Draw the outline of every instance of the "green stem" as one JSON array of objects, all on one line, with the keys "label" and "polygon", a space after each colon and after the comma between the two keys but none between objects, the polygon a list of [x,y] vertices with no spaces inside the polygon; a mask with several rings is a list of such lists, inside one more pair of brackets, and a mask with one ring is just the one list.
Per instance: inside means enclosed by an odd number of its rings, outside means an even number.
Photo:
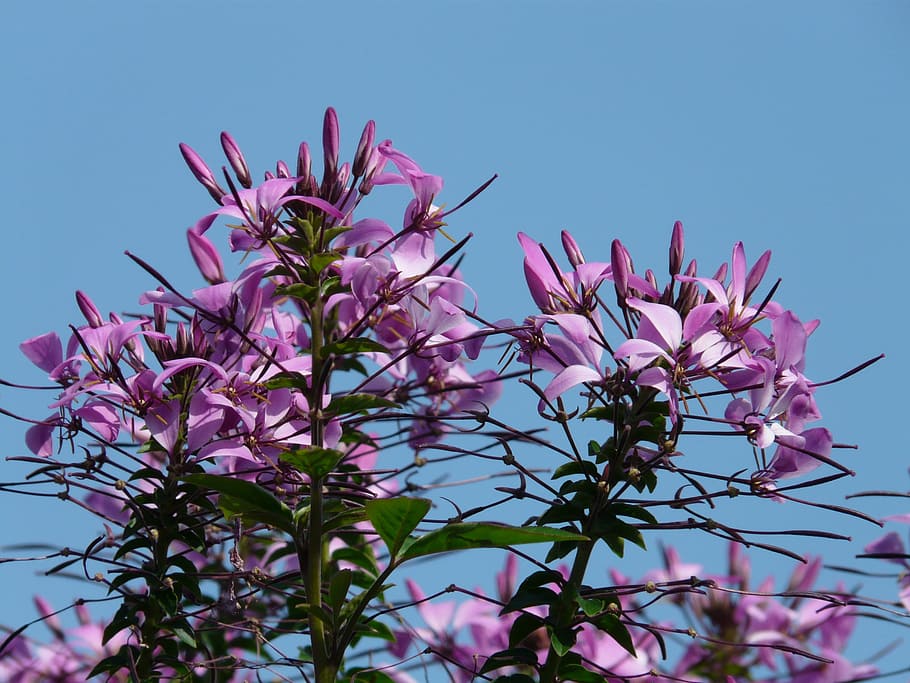
[{"label": "green stem", "polygon": [[[309,618],[310,632],[316,683],[335,683],[339,663],[337,655],[329,645],[325,622],[318,615],[322,606],[322,574],[324,558],[324,502],[323,493],[324,477],[313,477],[310,483],[310,507],[305,542],[305,554],[304,579],[308,602],[314,609]],[[311,443],[314,447],[323,447],[324,435],[324,417],[322,411],[322,397],[325,390],[322,350],[324,344],[323,303],[318,297],[312,308],[311,321],[312,384],[309,399],[309,415]]]},{"label": "green stem", "polygon": [[[576,603],[575,596],[583,581],[594,546],[595,541],[591,540],[580,544],[577,549],[571,572],[566,585],[560,596],[560,600],[554,607],[550,614],[550,620],[553,630],[561,630],[571,626],[576,613]],[[560,664],[563,658],[554,648],[551,644],[547,655],[547,659],[540,673],[539,683],[554,683],[559,680],[557,676]]]}]

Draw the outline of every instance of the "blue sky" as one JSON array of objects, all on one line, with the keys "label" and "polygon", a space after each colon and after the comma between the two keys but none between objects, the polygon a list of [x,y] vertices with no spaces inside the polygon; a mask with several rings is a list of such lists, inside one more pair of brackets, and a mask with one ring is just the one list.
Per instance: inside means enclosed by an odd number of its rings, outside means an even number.
[{"label": "blue sky", "polygon": [[[806,319],[823,319],[810,344],[809,376],[825,380],[882,351],[886,361],[819,396],[823,414],[838,440],[863,446],[843,456],[859,476],[824,497],[834,503],[848,490],[908,487],[904,404],[907,272],[910,172],[910,5],[904,2],[827,2],[571,2],[331,3],[253,2],[16,4],[6,9],[0,32],[0,84],[6,103],[0,133],[0,181],[6,238],[0,266],[7,319],[0,329],[0,378],[31,383],[41,378],[17,351],[19,341],[78,320],[72,291],[82,288],[104,311],[131,309],[151,281],[122,254],[128,248],[189,287],[200,284],[184,247],[184,229],[210,209],[210,200],[185,169],[176,144],[183,140],[216,164],[220,130],[232,132],[259,173],[280,158],[292,161],[299,140],[319,141],[322,112],[328,104],[337,108],[349,154],[367,118],[426,169],[446,177],[445,199],[451,206],[495,172],[501,176],[489,190],[450,221],[454,234],[475,233],[464,268],[488,317],[521,317],[532,310],[521,277],[518,229],[556,246],[561,228],[571,229],[590,259],[607,259],[612,238],[624,240],[639,266],[663,267],[670,230],[677,218],[687,226],[687,252],[712,272],[741,238],[752,258],[773,249],[771,275],[783,278],[779,298]],[[95,528],[62,505],[2,495],[0,545],[38,539],[83,546]],[[7,589],[0,622],[14,625],[30,616],[30,594],[39,590],[66,601],[74,585],[34,580],[34,568],[0,566]],[[46,410],[33,398],[2,388],[0,405],[41,417]],[[20,426],[7,421],[0,432],[0,450],[5,456],[24,452]],[[837,519],[828,522],[870,541],[876,531]],[[905,512],[894,501],[869,503],[874,514]],[[861,651],[872,652],[881,636],[868,636]],[[696,553],[709,553],[697,538],[686,539]],[[1,481],[22,473],[5,464]]]}]

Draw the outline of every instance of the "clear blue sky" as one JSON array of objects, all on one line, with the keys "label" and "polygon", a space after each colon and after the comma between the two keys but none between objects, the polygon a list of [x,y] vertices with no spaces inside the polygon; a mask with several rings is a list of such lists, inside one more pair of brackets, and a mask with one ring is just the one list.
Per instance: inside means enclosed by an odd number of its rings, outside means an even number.
[{"label": "clear blue sky", "polygon": [[[445,199],[451,206],[494,172],[501,174],[491,189],[451,220],[453,233],[475,232],[465,267],[490,318],[530,313],[515,233],[520,230],[555,245],[561,228],[571,229],[591,259],[608,257],[611,239],[624,239],[639,265],[663,266],[672,221],[685,222],[689,253],[711,271],[741,238],[751,256],[773,248],[772,274],[784,278],[779,298],[807,319],[820,316],[823,325],[811,339],[808,375],[824,380],[882,351],[886,362],[820,396],[822,410],[838,441],[861,443],[862,451],[844,455],[861,475],[829,496],[870,488],[910,488],[905,428],[907,259],[910,227],[910,2],[513,2],[150,2],[10,3],[0,27],[0,86],[4,101],[0,137],[0,177],[5,241],[0,260],[6,319],[0,330],[0,377],[29,382],[40,377],[17,351],[20,340],[78,320],[72,292],[85,289],[103,310],[135,309],[138,293],[152,284],[122,253],[128,247],[188,287],[199,284],[184,246],[184,229],[211,208],[210,200],[185,169],[176,144],[185,140],[214,163],[219,158],[218,133],[230,130],[259,174],[279,157],[292,162],[299,140],[319,141],[322,110],[335,106],[349,154],[367,118],[428,170],[446,177]],[[83,546],[94,528],[62,505],[0,495],[0,545],[38,539]],[[72,595],[73,585],[36,581],[33,568],[3,566],[0,623],[15,624],[31,616],[30,593],[41,590],[61,603]],[[0,453],[22,453],[22,429],[7,420],[0,430]],[[45,416],[41,405],[3,388],[0,405]],[[875,530],[835,519],[833,523],[869,541]],[[904,511],[892,503],[869,504],[877,514]],[[857,651],[872,652],[882,641],[878,634]],[[0,481],[22,473],[4,464]],[[692,552],[709,553],[692,537]]]}]

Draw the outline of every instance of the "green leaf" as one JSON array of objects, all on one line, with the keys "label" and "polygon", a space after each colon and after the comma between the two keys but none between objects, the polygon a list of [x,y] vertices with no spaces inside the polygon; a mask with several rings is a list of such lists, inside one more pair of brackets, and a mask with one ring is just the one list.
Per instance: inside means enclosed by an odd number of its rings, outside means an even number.
[{"label": "green leaf", "polygon": [[265,381],[264,384],[268,389],[276,389],[289,388],[307,391],[309,387],[307,379],[303,374],[296,372],[282,372]]},{"label": "green leaf", "polygon": [[268,491],[255,483],[231,477],[208,474],[193,474],[185,476],[183,480],[201,487],[210,489],[220,493],[219,504],[227,519],[241,515],[246,521],[261,522],[291,534],[296,532],[291,510],[287,505],[281,502]]},{"label": "green leaf", "polygon": [[115,614],[111,621],[107,625],[103,631],[101,644],[106,645],[114,635],[127,628],[138,623],[135,614],[129,604],[122,604]]},{"label": "green leaf", "polygon": [[569,663],[564,666],[560,666],[558,674],[561,681],[574,681],[580,683],[603,683],[604,679],[603,675],[591,671],[578,664],[573,663]]},{"label": "green leaf", "polygon": [[497,652],[490,656],[483,665],[479,673],[483,674],[507,666],[513,666],[517,664],[536,667],[538,664],[538,658],[536,652],[528,648],[516,647],[518,648],[511,648]]},{"label": "green leaf", "polygon": [[609,534],[602,537],[609,547],[618,558],[623,558],[624,554],[624,540],[620,537]]},{"label": "green leaf", "polygon": [[323,239],[325,243],[329,243],[340,235],[353,229],[353,226],[343,225],[338,226],[334,226],[330,228],[324,228],[322,231]]},{"label": "green leaf", "polygon": [[465,549],[491,547],[499,547],[503,548],[521,544],[560,541],[582,541],[589,540],[584,536],[571,532],[543,527],[518,527],[488,522],[458,523],[449,524],[407,543],[403,548],[399,560],[403,561],[423,556]]},{"label": "green leaf", "polygon": [[365,623],[360,623],[355,626],[355,631],[363,636],[374,637],[391,642],[395,642],[398,638],[386,624],[375,619]]},{"label": "green leaf", "polygon": [[343,569],[334,573],[330,580],[328,601],[330,606],[336,613],[339,612],[345,600],[353,578],[353,573],[351,569]]},{"label": "green leaf", "polygon": [[335,618],[333,614],[332,614],[322,606],[313,605],[308,603],[299,603],[294,606],[313,618],[314,617],[318,620],[323,622],[329,627],[334,626]]},{"label": "green leaf", "polygon": [[503,614],[533,606],[542,605],[553,605],[559,601],[559,597],[553,590],[543,587],[530,587],[517,590],[515,594],[501,610]]},{"label": "green leaf", "polygon": [[536,679],[526,674],[517,673],[504,676],[497,677],[493,683],[536,683]]},{"label": "green leaf", "polygon": [[572,475],[581,474],[595,478],[599,475],[596,466],[590,461],[583,460],[581,461],[574,461],[566,463],[556,468],[551,478],[555,480],[559,478]]},{"label": "green leaf", "polygon": [[279,459],[315,479],[321,479],[334,470],[345,454],[333,449],[327,449],[314,446],[288,451],[280,454]]},{"label": "green leaf", "polygon": [[179,640],[191,648],[195,649],[197,648],[197,644],[194,631],[185,620],[181,620],[181,622],[170,626],[170,630],[177,636]]},{"label": "green leaf", "polygon": [[658,521],[654,515],[649,512],[646,508],[626,503],[612,503],[609,507],[609,512],[615,515],[635,518],[650,524],[658,524]]},{"label": "green leaf", "polygon": [[556,653],[561,657],[567,654],[575,644],[577,634],[574,629],[567,627],[565,628],[555,629],[549,628],[550,642],[551,646]]},{"label": "green leaf", "polygon": [[633,657],[637,657],[634,644],[628,630],[617,615],[610,613],[606,613],[592,622],[592,624],[602,631],[609,635]]},{"label": "green leaf", "polygon": [[600,599],[585,598],[579,595],[576,595],[576,601],[586,616],[591,617],[603,611],[605,607],[605,602]]},{"label": "green leaf", "polygon": [[521,613],[513,623],[509,633],[509,643],[510,647],[514,647],[522,643],[534,633],[544,626],[544,622],[543,618],[530,613]]},{"label": "green leaf", "polygon": [[376,499],[368,501],[365,506],[367,517],[388,548],[391,556],[396,557],[403,544],[429,511],[432,503],[426,499],[401,497],[395,498]]},{"label": "green leaf", "polygon": [[378,576],[379,570],[375,558],[371,552],[359,548],[351,547],[341,547],[332,553],[331,560],[337,562],[348,562],[357,566],[364,570],[374,578]]},{"label": "green leaf", "polygon": [[318,291],[317,286],[301,283],[294,283],[276,288],[276,294],[280,296],[286,296],[306,301],[310,301],[314,298]]},{"label": "green leaf", "polygon": [[367,410],[377,408],[396,408],[400,405],[393,401],[371,394],[359,393],[343,395],[334,398],[326,409],[326,412],[335,415],[342,415],[358,413],[365,413]]},{"label": "green leaf", "polygon": [[322,348],[322,357],[324,358],[330,355],[344,356],[353,355],[369,352],[388,353],[388,349],[377,341],[366,337],[360,337],[356,338],[351,338],[329,344]]},{"label": "green leaf", "polygon": [[323,531],[326,532],[340,528],[353,526],[354,524],[367,520],[366,513],[363,509],[357,508],[353,508],[337,514],[333,514],[326,519],[323,524]]}]

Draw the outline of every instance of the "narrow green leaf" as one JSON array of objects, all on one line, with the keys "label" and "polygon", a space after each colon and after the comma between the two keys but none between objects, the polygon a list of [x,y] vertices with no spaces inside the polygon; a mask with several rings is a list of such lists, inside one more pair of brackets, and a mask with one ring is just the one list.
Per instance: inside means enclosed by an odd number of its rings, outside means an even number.
[{"label": "narrow green leaf", "polygon": [[589,670],[578,664],[569,663],[559,668],[559,680],[564,681],[573,681],[579,683],[603,683],[604,679],[603,675]]},{"label": "narrow green leaf", "polygon": [[334,415],[344,415],[358,413],[362,413],[370,409],[381,408],[394,408],[399,407],[399,403],[371,394],[361,393],[338,396],[332,400],[326,410],[326,412]]},{"label": "narrow green leaf", "polygon": [[367,517],[388,548],[391,556],[396,557],[403,544],[429,511],[432,503],[426,499],[401,497],[396,498],[374,499],[366,503],[365,508]]},{"label": "narrow green leaf", "polygon": [[609,507],[609,512],[615,515],[635,518],[650,524],[657,524],[658,522],[655,516],[643,507],[626,503],[612,503]]},{"label": "narrow green leaf", "polygon": [[331,576],[329,588],[329,605],[336,613],[339,612],[345,600],[353,578],[353,573],[351,569],[342,569]]},{"label": "narrow green leaf", "polygon": [[179,640],[191,648],[196,649],[197,645],[195,634],[186,622],[179,625],[172,625],[170,628],[173,633],[177,636]]},{"label": "narrow green leaf", "polygon": [[329,344],[322,348],[323,357],[327,357],[330,355],[345,356],[371,352],[388,353],[388,349],[377,341],[373,339],[365,337],[360,337],[356,338],[351,338]]},{"label": "narrow green leaf", "polygon": [[562,530],[543,527],[518,527],[488,522],[458,523],[449,524],[405,544],[398,560],[404,561],[423,556],[465,549],[489,547],[499,547],[503,548],[521,544],[560,541],[583,541],[588,540],[585,536]]},{"label": "narrow green leaf", "polygon": [[494,670],[508,666],[514,666],[518,664],[537,667],[538,663],[538,657],[535,651],[528,648],[517,647],[500,651],[495,653],[488,658],[480,670],[481,674],[487,673]]},{"label": "narrow green leaf", "polygon": [[598,474],[597,469],[594,463],[586,460],[580,461],[572,461],[557,467],[550,479],[556,479],[567,476],[581,474],[596,478]]},{"label": "narrow green leaf", "polygon": [[271,389],[276,389],[289,388],[302,390],[306,391],[309,387],[307,377],[300,373],[296,372],[282,372],[265,381],[266,388]]}]

